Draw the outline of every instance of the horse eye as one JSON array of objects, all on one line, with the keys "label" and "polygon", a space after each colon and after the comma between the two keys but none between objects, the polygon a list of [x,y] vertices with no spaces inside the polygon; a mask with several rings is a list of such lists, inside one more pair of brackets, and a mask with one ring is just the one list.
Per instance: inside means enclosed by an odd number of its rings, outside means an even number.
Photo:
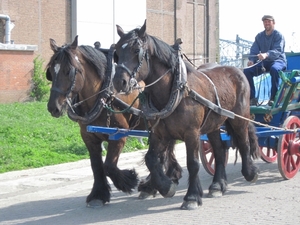
[{"label": "horse eye", "polygon": [[135,49],[135,53],[138,54],[140,51],[140,49]]}]

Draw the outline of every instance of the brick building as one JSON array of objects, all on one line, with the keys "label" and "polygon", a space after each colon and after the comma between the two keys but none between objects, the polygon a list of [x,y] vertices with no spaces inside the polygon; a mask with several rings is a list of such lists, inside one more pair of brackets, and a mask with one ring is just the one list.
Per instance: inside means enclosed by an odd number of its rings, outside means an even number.
[{"label": "brick building", "polygon": [[[52,54],[49,44],[49,38],[55,39],[58,44],[70,43],[77,33],[76,26],[78,22],[76,18],[81,9],[76,8],[78,1],[83,1],[85,0],[0,0],[0,103],[20,101],[26,100],[29,92],[33,66],[33,60],[36,56],[40,56],[44,60],[46,65]],[[147,32],[152,35],[156,36],[171,44],[179,37],[183,39],[183,51],[192,59],[196,65],[206,62],[218,62],[219,25],[219,0],[139,0],[145,1],[146,9],[141,9],[146,11],[147,27]],[[10,21],[13,25],[10,34],[10,42],[6,43],[7,39],[6,20],[3,16],[10,16]],[[128,9],[124,10],[124,14],[134,16],[135,9],[134,5],[130,4],[132,0],[121,0],[128,1]],[[114,4],[118,4],[118,0],[111,0]],[[99,9],[100,14],[104,9]],[[91,1],[85,1],[85,5]],[[91,5],[86,8],[94,6]]]}]

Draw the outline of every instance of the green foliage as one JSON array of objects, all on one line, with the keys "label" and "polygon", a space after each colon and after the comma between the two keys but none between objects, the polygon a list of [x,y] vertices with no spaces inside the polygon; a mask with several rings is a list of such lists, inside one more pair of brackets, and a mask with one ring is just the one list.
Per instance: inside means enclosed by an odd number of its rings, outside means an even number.
[{"label": "green foliage", "polygon": [[34,60],[34,70],[32,78],[33,85],[30,93],[30,97],[34,98],[37,101],[45,101],[48,99],[50,91],[50,83],[46,78],[45,70],[43,69],[43,65],[44,61],[37,56]]},{"label": "green foliage", "polygon": [[[73,122],[66,116],[59,118],[53,118],[47,110],[47,103],[43,102],[30,102],[26,103],[0,104],[1,125],[0,128],[0,173],[16,170],[34,168],[62,163],[75,161],[90,158],[87,149],[81,138],[78,124]],[[122,152],[134,151],[145,148],[136,138],[129,138]],[[147,138],[143,142],[147,144]],[[102,155],[106,155],[105,150]]]}]

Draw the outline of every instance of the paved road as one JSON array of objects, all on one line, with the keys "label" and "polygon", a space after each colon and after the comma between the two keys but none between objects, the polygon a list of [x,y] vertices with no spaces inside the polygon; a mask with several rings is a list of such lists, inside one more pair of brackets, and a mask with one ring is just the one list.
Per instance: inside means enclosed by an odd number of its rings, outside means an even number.
[{"label": "paved road", "polygon": [[[35,225],[62,224],[66,225],[71,224],[157,224],[264,224],[300,224],[300,177],[299,173],[292,179],[287,181],[282,178],[277,167],[277,163],[268,164],[260,160],[255,161],[260,169],[260,177],[254,185],[245,181],[240,173],[241,165],[239,159],[237,165],[233,165],[235,152],[231,149],[227,170],[229,189],[223,197],[213,199],[204,197],[202,206],[196,210],[188,211],[179,209],[186,191],[187,177],[185,158],[185,146],[179,143],[176,147],[176,156],[184,170],[183,177],[180,181],[176,195],[172,198],[166,199],[159,196],[139,201],[137,192],[127,195],[118,191],[113,186],[111,202],[103,207],[93,208],[86,208],[85,199],[92,186],[93,179],[89,160],[82,161],[35,169],[0,174],[0,224],[26,224]],[[125,153],[121,155],[119,166],[123,168],[130,168],[134,167],[142,178],[147,174],[146,167],[141,163],[145,150],[133,153]],[[212,178],[201,168],[200,177],[205,194],[207,194]]]}]

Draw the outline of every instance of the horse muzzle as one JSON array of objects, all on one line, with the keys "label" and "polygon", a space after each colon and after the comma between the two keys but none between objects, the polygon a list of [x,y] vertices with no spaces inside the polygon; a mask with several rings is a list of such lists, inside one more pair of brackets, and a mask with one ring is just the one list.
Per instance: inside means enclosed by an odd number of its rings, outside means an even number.
[{"label": "horse muzzle", "polygon": [[50,95],[50,98],[47,105],[47,108],[52,117],[58,118],[62,116],[63,114],[63,112],[66,107],[66,99],[59,97],[57,98],[52,95]]},{"label": "horse muzzle", "polygon": [[54,104],[49,104],[48,102],[48,110],[52,117],[58,118],[62,116],[63,114],[63,106],[58,104],[52,105]]},{"label": "horse muzzle", "polygon": [[128,93],[130,92],[130,77],[125,73],[121,73],[123,74],[115,74],[114,78],[113,79],[113,85],[116,91],[119,93],[123,92]]}]

